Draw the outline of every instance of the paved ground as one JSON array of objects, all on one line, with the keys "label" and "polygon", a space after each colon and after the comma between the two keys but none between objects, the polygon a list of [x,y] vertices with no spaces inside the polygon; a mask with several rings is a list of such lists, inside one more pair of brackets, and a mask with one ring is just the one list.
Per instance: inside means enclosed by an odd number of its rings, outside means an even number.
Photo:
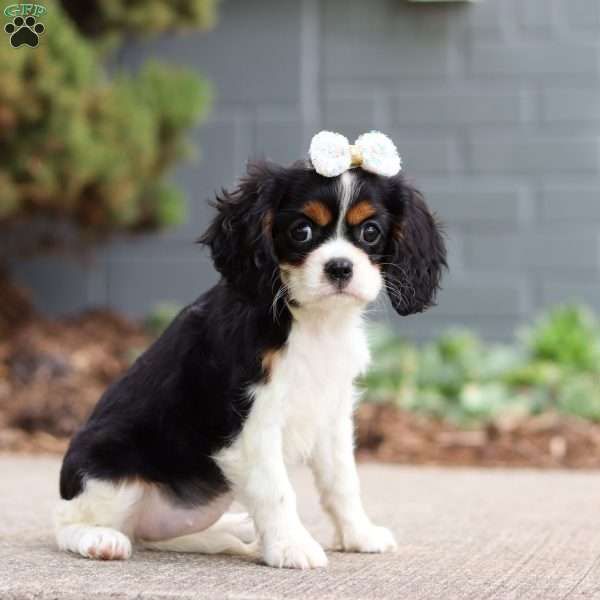
[{"label": "paved ground", "polygon": [[[276,570],[236,558],[167,554],[139,550],[129,562],[107,563],[95,562],[56,552],[49,527],[49,515],[56,495],[58,462],[52,458],[0,457],[0,599],[157,599],[317,599],[362,600],[393,599],[426,600],[498,599],[539,600],[600,598],[600,473],[583,473],[417,469],[364,465],[361,470],[366,505],[375,519],[394,528],[401,546],[396,554],[380,556],[331,553],[329,570],[305,571]],[[304,520],[320,541],[327,542],[330,532],[320,511],[306,473],[295,476]]]}]

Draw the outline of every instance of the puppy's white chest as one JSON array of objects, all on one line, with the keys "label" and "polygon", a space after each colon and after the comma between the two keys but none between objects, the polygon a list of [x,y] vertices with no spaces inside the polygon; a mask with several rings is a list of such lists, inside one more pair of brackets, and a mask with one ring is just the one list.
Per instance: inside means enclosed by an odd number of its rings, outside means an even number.
[{"label": "puppy's white chest", "polygon": [[309,458],[319,435],[328,435],[337,419],[347,417],[351,411],[353,402],[353,379],[366,369],[369,359],[366,338],[359,319],[343,321],[335,328],[326,322],[294,322],[286,344],[272,359],[268,381],[254,387],[252,407],[238,438],[229,446],[220,451],[215,458],[228,479],[233,482],[244,481],[266,456],[277,456],[281,451],[286,462],[291,463]]},{"label": "puppy's white chest", "polygon": [[321,327],[295,322],[285,347],[274,363],[270,381],[265,387],[272,386],[275,401],[273,405],[274,410],[281,411],[283,448],[287,460],[293,461],[309,456],[318,435],[331,427],[332,422],[349,412],[353,402],[353,379],[366,368],[369,358],[365,335],[359,322],[353,322],[341,327],[327,327],[327,322]]}]

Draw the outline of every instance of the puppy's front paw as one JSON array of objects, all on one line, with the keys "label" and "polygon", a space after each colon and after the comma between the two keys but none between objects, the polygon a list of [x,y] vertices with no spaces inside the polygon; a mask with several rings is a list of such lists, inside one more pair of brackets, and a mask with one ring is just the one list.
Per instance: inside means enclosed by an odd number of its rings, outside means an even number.
[{"label": "puppy's front paw", "polygon": [[263,557],[266,564],[274,567],[283,568],[310,569],[311,568],[326,567],[328,562],[326,555],[322,548],[307,532],[303,532],[302,534],[265,541],[263,548]]},{"label": "puppy's front paw", "polygon": [[342,550],[350,552],[374,553],[393,552],[398,548],[394,537],[390,530],[384,527],[369,524],[360,528],[345,531],[342,536]]}]

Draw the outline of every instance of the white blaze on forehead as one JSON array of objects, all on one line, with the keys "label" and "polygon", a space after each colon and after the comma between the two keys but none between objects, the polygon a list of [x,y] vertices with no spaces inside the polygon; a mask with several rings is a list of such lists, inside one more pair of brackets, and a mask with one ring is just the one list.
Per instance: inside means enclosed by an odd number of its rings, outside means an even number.
[{"label": "white blaze on forehead", "polygon": [[350,171],[346,171],[340,176],[338,184],[339,212],[338,221],[336,229],[336,237],[342,237],[344,229],[345,217],[353,197],[355,191],[356,183],[355,177]]}]

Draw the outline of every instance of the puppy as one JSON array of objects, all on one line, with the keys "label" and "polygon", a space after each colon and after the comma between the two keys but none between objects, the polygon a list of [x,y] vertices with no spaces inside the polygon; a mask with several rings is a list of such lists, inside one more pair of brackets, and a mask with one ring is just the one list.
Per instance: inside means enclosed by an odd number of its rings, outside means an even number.
[{"label": "puppy", "polygon": [[[353,454],[354,379],[365,370],[370,359],[363,324],[364,309],[385,289],[395,310],[402,316],[420,312],[432,305],[446,261],[441,230],[420,195],[399,173],[388,177],[357,166],[354,150],[351,162],[340,174],[324,176],[315,170],[316,159],[285,167],[264,162],[249,164],[246,176],[232,192],[223,191],[216,201],[217,215],[200,242],[209,247],[221,281],[183,310],[162,335],[101,398],[86,424],[74,437],[64,459],[60,476],[61,500],[55,514],[56,539],[60,549],[96,559],[128,559],[134,540],[148,548],[189,552],[250,554],[259,549],[264,563],[275,567],[308,568],[327,566],[326,554],[300,521],[286,465],[305,460],[313,470],[323,506],[335,525],[338,547],[349,552],[386,552],[396,548],[392,532],[371,522],[363,509]],[[246,506],[250,515],[225,512],[235,498]]]}]

